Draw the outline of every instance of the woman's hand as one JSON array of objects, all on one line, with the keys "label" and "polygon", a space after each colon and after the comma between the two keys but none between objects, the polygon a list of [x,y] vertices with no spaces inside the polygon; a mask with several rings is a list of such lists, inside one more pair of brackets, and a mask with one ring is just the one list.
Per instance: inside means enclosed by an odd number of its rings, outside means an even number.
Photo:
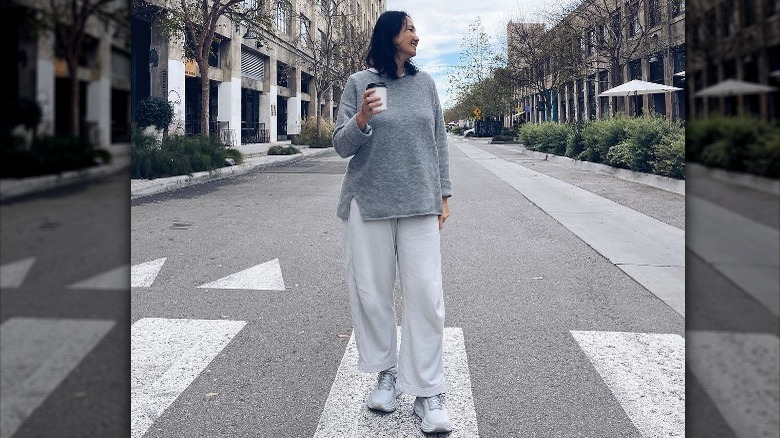
[{"label": "woman's hand", "polygon": [[374,114],[378,114],[384,110],[374,111],[375,107],[381,106],[381,97],[373,95],[377,89],[371,88],[363,92],[361,108],[356,117],[356,122],[361,130],[365,130],[368,122]]},{"label": "woman's hand", "polygon": [[448,206],[448,198],[442,198],[442,214],[438,216],[439,224],[439,229],[440,231],[443,227],[445,222],[449,216],[450,214],[450,210]]}]

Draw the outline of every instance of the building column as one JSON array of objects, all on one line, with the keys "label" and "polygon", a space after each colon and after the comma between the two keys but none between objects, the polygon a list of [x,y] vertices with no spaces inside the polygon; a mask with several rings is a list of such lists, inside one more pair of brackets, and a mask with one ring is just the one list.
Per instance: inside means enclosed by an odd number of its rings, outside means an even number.
[{"label": "building column", "polygon": [[576,78],[573,82],[573,115],[572,122],[576,122],[580,119],[579,102],[579,89]]},{"label": "building column", "polygon": [[292,135],[299,134],[301,129],[301,93],[300,89],[301,77],[301,68],[295,68],[291,80],[294,84],[289,84],[291,92],[291,96],[287,101],[287,129],[288,135]]},{"label": "building column", "polygon": [[[85,120],[89,122],[96,122],[98,130],[95,147],[104,148],[110,145],[111,129],[111,38],[105,37],[100,39],[99,45],[97,51],[99,69],[98,80],[90,82],[87,86],[86,103],[86,115]],[[106,35],[112,34],[114,25],[112,23],[109,30]]]},{"label": "building column", "polygon": [[588,121],[590,117],[590,100],[591,96],[589,94],[588,77],[586,76],[582,78],[583,102],[583,111],[584,113],[582,117],[583,121]]},{"label": "building column", "polygon": [[41,107],[42,113],[42,117],[38,129],[38,134],[54,134],[55,126],[55,84],[53,39],[49,33],[42,32],[39,38],[37,46],[38,55],[36,61],[36,99]]},{"label": "building column", "polygon": [[240,68],[241,64],[241,48],[240,35],[234,32],[233,37],[230,41],[229,51],[230,63],[230,68],[223,68],[223,81],[218,85],[217,120],[221,122],[227,122],[236,145],[240,145],[241,139],[241,72]]},{"label": "building column", "polygon": [[[174,110],[174,115],[173,120],[169,128],[169,132],[173,134],[185,135],[185,69],[183,45],[176,43],[177,38],[171,38],[165,40],[164,48],[166,53],[159,53],[160,60],[165,59],[164,63],[160,63],[165,67],[161,72],[160,81],[159,85],[163,94],[173,106]],[[153,30],[152,44],[155,45],[155,35],[159,33]],[[155,90],[156,81],[153,78],[152,85],[152,90]],[[193,123],[199,123],[199,121],[193,121]],[[153,25],[153,29],[157,26]]]},{"label": "building column", "polygon": [[267,60],[268,64],[265,67],[266,75],[263,87],[264,91],[260,96],[260,106],[259,110],[261,123],[266,123],[269,135],[269,141],[275,142],[277,138],[277,98],[278,94],[277,87],[277,59],[272,52]]}]

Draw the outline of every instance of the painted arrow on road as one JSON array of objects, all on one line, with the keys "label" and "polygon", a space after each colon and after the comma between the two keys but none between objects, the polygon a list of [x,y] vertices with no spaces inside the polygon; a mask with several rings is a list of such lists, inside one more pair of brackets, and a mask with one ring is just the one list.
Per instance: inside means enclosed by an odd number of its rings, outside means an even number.
[{"label": "painted arrow on road", "polygon": [[280,265],[279,260],[275,259],[264,263],[198,287],[210,289],[233,289],[256,290],[271,290],[284,291],[285,287]]}]

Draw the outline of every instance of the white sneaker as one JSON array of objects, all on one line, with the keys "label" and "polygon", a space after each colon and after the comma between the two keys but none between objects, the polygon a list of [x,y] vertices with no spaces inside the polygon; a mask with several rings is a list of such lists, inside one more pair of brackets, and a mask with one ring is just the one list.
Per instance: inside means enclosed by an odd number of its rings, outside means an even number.
[{"label": "white sneaker", "polygon": [[398,402],[397,398],[399,394],[396,390],[395,384],[396,380],[396,374],[388,369],[379,373],[377,385],[373,390],[366,405],[370,409],[385,412],[394,412],[398,406]]},{"label": "white sneaker", "polygon": [[414,404],[414,412],[421,420],[421,430],[426,433],[439,432],[449,432],[453,431],[444,402],[444,394],[440,394],[430,397],[416,397]]}]

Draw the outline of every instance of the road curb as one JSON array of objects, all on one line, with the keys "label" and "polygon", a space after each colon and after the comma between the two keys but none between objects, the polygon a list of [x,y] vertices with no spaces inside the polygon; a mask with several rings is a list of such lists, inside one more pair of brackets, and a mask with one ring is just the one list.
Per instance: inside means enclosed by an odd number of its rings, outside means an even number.
[{"label": "road curb", "polygon": [[[560,163],[567,163],[573,166],[586,170],[607,174],[622,179],[650,186],[674,193],[685,195],[685,181],[659,175],[638,172],[626,169],[616,168],[608,165],[575,159],[568,157],[541,152],[529,150],[521,143],[513,143],[518,147],[532,156],[532,157]],[[486,146],[493,145],[501,147],[506,147],[510,144],[489,143],[480,143]]]},{"label": "road curb", "polygon": [[48,175],[19,179],[4,179],[0,180],[0,201],[7,201],[25,195],[46,191],[55,188],[71,185],[104,177],[130,167],[130,156],[123,156],[121,157],[114,157],[114,162],[111,164],[98,166],[72,171],[68,171],[55,175]]},{"label": "road curb", "polygon": [[333,148],[301,148],[301,154],[289,155],[266,155],[255,158],[251,158],[241,164],[222,168],[211,171],[196,172],[191,175],[187,175],[149,180],[135,179],[131,180],[131,199],[133,200],[152,195],[176,190],[198,184],[237,176],[254,170],[290,164],[312,157],[323,155]]},{"label": "road curb", "polygon": [[744,173],[729,171],[722,169],[708,167],[697,163],[689,162],[685,165],[699,175],[703,174],[709,176],[714,179],[727,183],[738,185],[763,192],[772,195],[780,195],[780,180],[772,179],[756,175]]}]

